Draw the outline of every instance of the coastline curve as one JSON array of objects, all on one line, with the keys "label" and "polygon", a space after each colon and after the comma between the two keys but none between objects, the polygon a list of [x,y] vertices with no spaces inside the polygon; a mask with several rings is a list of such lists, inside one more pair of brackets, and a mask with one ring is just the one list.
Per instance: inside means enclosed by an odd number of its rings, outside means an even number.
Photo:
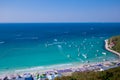
[{"label": "coastline curve", "polygon": [[105,42],[105,49],[108,50],[108,51],[113,53],[119,56],[120,59],[120,53],[110,49],[108,43],[108,39],[106,39]]}]

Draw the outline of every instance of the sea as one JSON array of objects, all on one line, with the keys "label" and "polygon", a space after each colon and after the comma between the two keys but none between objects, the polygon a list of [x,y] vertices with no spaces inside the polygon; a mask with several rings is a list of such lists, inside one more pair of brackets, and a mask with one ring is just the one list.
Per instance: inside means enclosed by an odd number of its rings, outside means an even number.
[{"label": "sea", "polygon": [[119,59],[120,58],[116,55],[106,50],[104,46],[105,44],[104,40],[109,38],[113,36],[120,35],[120,23],[0,23],[0,73],[6,72],[13,72],[17,70],[28,70],[33,68],[34,69],[36,68],[43,69],[46,67],[52,67],[52,68],[64,66],[77,64],[81,64],[95,62],[102,62],[106,60],[111,61]]}]

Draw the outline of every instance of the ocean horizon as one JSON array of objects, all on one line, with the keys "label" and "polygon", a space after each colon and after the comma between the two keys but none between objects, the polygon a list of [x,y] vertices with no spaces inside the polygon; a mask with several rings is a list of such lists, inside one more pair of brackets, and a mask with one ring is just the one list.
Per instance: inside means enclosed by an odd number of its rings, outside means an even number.
[{"label": "ocean horizon", "polygon": [[9,72],[22,69],[26,69],[38,67],[42,69],[45,67],[50,67],[52,66],[54,68],[60,66],[58,67],[69,65],[73,66],[72,65],[76,63],[82,64],[87,63],[98,62],[102,62],[106,60],[110,61],[114,60],[118,60],[119,58],[118,56],[104,49],[104,40],[109,38],[113,36],[120,35],[120,23],[0,23],[0,69],[0,73],[5,72],[5,71]]}]

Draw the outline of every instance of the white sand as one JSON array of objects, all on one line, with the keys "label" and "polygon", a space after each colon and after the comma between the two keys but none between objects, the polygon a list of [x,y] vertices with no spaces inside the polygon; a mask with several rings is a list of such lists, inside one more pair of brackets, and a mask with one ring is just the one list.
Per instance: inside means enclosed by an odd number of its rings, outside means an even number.
[{"label": "white sand", "polygon": [[[103,62],[97,62],[99,63],[94,62],[90,63],[76,64],[70,65],[61,66],[57,67],[59,66],[55,67],[47,67],[43,69],[42,69],[38,67],[30,68],[26,69],[16,70],[15,71],[11,73],[9,72],[10,73],[4,72],[4,74],[0,74],[0,78],[7,76],[14,75],[18,74],[22,76],[22,75],[26,73],[30,73],[34,75],[34,74],[38,73],[41,74],[46,72],[49,71],[62,70],[67,69],[71,69],[84,68],[84,65],[91,65],[100,64],[98,63],[106,64],[110,62],[111,61],[107,61]],[[68,72],[70,73],[63,73],[64,76],[68,75],[66,76],[71,75],[72,72]],[[113,61],[116,62],[120,62],[117,60]]]},{"label": "white sand", "polygon": [[[17,74],[22,75],[26,73],[36,74],[37,73],[41,73],[41,74],[46,72],[49,71],[61,70],[68,69],[73,68],[71,69],[84,68],[84,65],[88,64],[86,65],[90,64],[88,65],[94,65],[97,63],[95,62],[91,62],[93,63],[89,63],[77,64],[68,65],[60,66],[61,65],[54,67],[52,66],[46,67],[45,66],[43,70],[41,67],[38,67],[30,68],[26,69],[16,70],[11,73],[9,72],[5,72],[2,74],[0,74],[0,78],[5,77],[7,74],[7,76],[12,75],[16,75]],[[118,55],[119,57],[120,55],[120,53],[119,53],[108,48],[108,40],[105,40],[105,46],[106,50],[107,50]],[[110,62],[111,61],[106,61],[104,62],[98,62],[98,65],[100,63],[105,64]],[[65,73],[62,75],[71,75],[72,71],[71,73]],[[119,62],[119,60],[115,60],[114,62]]]}]

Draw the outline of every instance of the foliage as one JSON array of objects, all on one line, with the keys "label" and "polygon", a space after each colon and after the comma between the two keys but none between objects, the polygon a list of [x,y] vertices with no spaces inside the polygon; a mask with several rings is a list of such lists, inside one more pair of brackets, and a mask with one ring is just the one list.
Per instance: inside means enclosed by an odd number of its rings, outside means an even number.
[{"label": "foliage", "polygon": [[73,76],[64,76],[60,78],[61,77],[54,79],[57,80],[120,80],[120,67],[118,67],[116,68],[110,69],[105,71],[99,72],[91,72],[93,71],[89,72],[76,72],[71,75]]},{"label": "foliage", "polygon": [[115,46],[112,47],[112,49],[118,52],[120,52],[120,36],[113,36],[115,37],[111,37],[109,40],[110,43],[111,41],[115,43]]}]

